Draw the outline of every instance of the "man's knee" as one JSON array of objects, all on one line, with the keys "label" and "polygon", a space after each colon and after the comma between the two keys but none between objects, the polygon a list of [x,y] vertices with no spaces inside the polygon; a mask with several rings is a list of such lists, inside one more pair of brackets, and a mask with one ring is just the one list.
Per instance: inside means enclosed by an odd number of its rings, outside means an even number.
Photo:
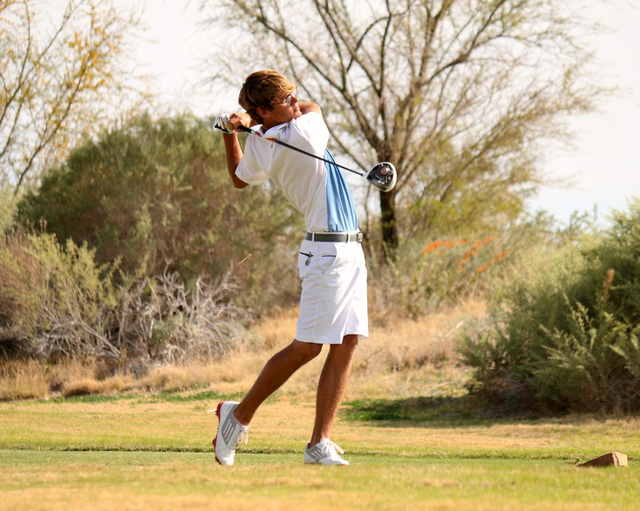
[{"label": "man's knee", "polygon": [[296,354],[302,358],[306,362],[308,362],[315,358],[321,353],[322,349],[322,345],[315,343],[310,343],[294,340],[291,346],[295,350]]},{"label": "man's knee", "polygon": [[344,346],[346,350],[347,349],[353,351],[357,348],[359,339],[359,335],[346,335],[343,339],[342,346]]}]

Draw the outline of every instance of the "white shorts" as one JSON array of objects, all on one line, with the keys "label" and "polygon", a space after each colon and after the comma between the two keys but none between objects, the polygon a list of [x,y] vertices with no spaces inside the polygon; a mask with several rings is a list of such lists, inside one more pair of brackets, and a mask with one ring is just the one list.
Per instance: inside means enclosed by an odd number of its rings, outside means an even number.
[{"label": "white shorts", "polygon": [[341,344],[345,335],[359,335],[368,338],[367,281],[367,272],[361,244],[356,242],[346,243],[318,242],[304,240],[301,245],[298,261],[299,274],[302,281],[302,291],[300,305],[300,315],[297,325],[296,341],[326,344]]}]

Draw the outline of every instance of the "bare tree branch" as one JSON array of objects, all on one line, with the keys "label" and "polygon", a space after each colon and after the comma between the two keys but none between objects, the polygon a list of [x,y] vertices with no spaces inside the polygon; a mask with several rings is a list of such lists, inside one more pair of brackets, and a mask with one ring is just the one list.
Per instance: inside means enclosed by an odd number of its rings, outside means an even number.
[{"label": "bare tree branch", "polygon": [[68,0],[63,12],[51,11],[61,16],[53,26],[34,8],[39,4],[34,0],[0,3],[0,50],[4,56],[0,60],[0,75],[2,86],[0,101],[0,182],[13,188],[16,195],[28,182],[36,181],[45,161],[56,160],[64,155],[69,141],[97,121],[100,108],[106,104],[105,99],[119,87],[118,80],[124,76],[119,61],[125,50],[126,37],[135,27],[137,23],[133,17],[124,15],[113,8],[113,0],[94,2],[87,0]]},{"label": "bare tree branch", "polygon": [[[297,0],[296,11],[305,14],[295,17],[282,15],[292,8],[293,0],[227,0],[227,15],[262,41],[261,61],[284,64],[287,73],[326,111],[330,132],[341,152],[362,165],[373,157],[395,163],[400,178],[392,195],[379,198],[384,222],[396,225],[383,234],[392,236],[399,220],[409,224],[432,215],[415,213],[416,190],[426,190],[446,203],[461,200],[473,202],[474,186],[478,183],[478,201],[491,178],[498,183],[511,183],[506,193],[517,195],[521,189],[538,185],[539,177],[533,170],[532,147],[547,136],[557,136],[562,130],[561,118],[585,110],[601,91],[585,71],[589,53],[576,27],[584,26],[565,3],[524,0],[389,0],[368,3],[346,0]],[[473,171],[484,158],[493,158],[492,167],[504,171],[494,176]],[[483,207],[468,207],[476,221],[482,222]],[[217,5],[215,0],[200,0],[204,9]],[[484,211],[499,210],[499,205],[488,204]],[[513,169],[513,179],[502,180]],[[496,202],[498,195],[484,194]],[[278,56],[287,55],[284,63]],[[519,167],[518,160],[528,163]]]}]

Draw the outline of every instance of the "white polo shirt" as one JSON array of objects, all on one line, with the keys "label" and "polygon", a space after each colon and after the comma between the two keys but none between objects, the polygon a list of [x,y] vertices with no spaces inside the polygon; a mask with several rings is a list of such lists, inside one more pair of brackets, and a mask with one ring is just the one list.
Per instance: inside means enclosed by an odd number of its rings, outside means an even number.
[{"label": "white polo shirt", "polygon": [[324,162],[277,144],[265,138],[274,138],[334,162],[333,157],[326,148],[329,136],[329,132],[320,114],[311,112],[289,122],[273,127],[265,133],[260,126],[259,131],[264,138],[248,136],[245,146],[244,155],[236,170],[236,176],[250,185],[259,185],[269,179],[279,187],[293,206],[304,215],[307,232],[358,232],[357,214],[350,190],[339,168],[333,164]]}]

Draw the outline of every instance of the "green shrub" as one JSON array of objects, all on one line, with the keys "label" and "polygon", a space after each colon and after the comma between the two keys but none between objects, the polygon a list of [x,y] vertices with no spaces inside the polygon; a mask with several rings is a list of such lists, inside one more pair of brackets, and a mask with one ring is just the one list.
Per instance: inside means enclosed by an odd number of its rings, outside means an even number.
[{"label": "green shrub", "polygon": [[61,242],[72,239],[77,246],[86,243],[93,249],[98,264],[110,264],[117,260],[124,274],[140,273],[152,277],[176,271],[191,287],[200,275],[219,280],[233,265],[234,275],[245,291],[238,298],[242,304],[264,310],[287,301],[299,290],[296,276],[290,270],[297,246],[290,238],[303,232],[301,215],[291,209],[283,195],[267,185],[238,191],[233,188],[228,175],[222,137],[212,131],[208,123],[186,116],[153,120],[148,115],[130,120],[125,126],[104,133],[98,141],[88,141],[73,151],[63,165],[48,172],[37,192],[27,194],[19,203],[15,221],[22,226],[38,226],[43,220],[46,232],[54,233]]},{"label": "green shrub", "polygon": [[640,329],[640,201],[635,200],[628,211],[613,214],[611,227],[592,235],[584,235],[578,243],[565,243],[560,246],[547,245],[538,247],[529,261],[508,284],[493,305],[491,324],[476,327],[477,331],[468,330],[460,348],[463,362],[476,369],[474,390],[489,399],[492,403],[514,408],[553,412],[640,411],[640,353],[638,339]]}]

